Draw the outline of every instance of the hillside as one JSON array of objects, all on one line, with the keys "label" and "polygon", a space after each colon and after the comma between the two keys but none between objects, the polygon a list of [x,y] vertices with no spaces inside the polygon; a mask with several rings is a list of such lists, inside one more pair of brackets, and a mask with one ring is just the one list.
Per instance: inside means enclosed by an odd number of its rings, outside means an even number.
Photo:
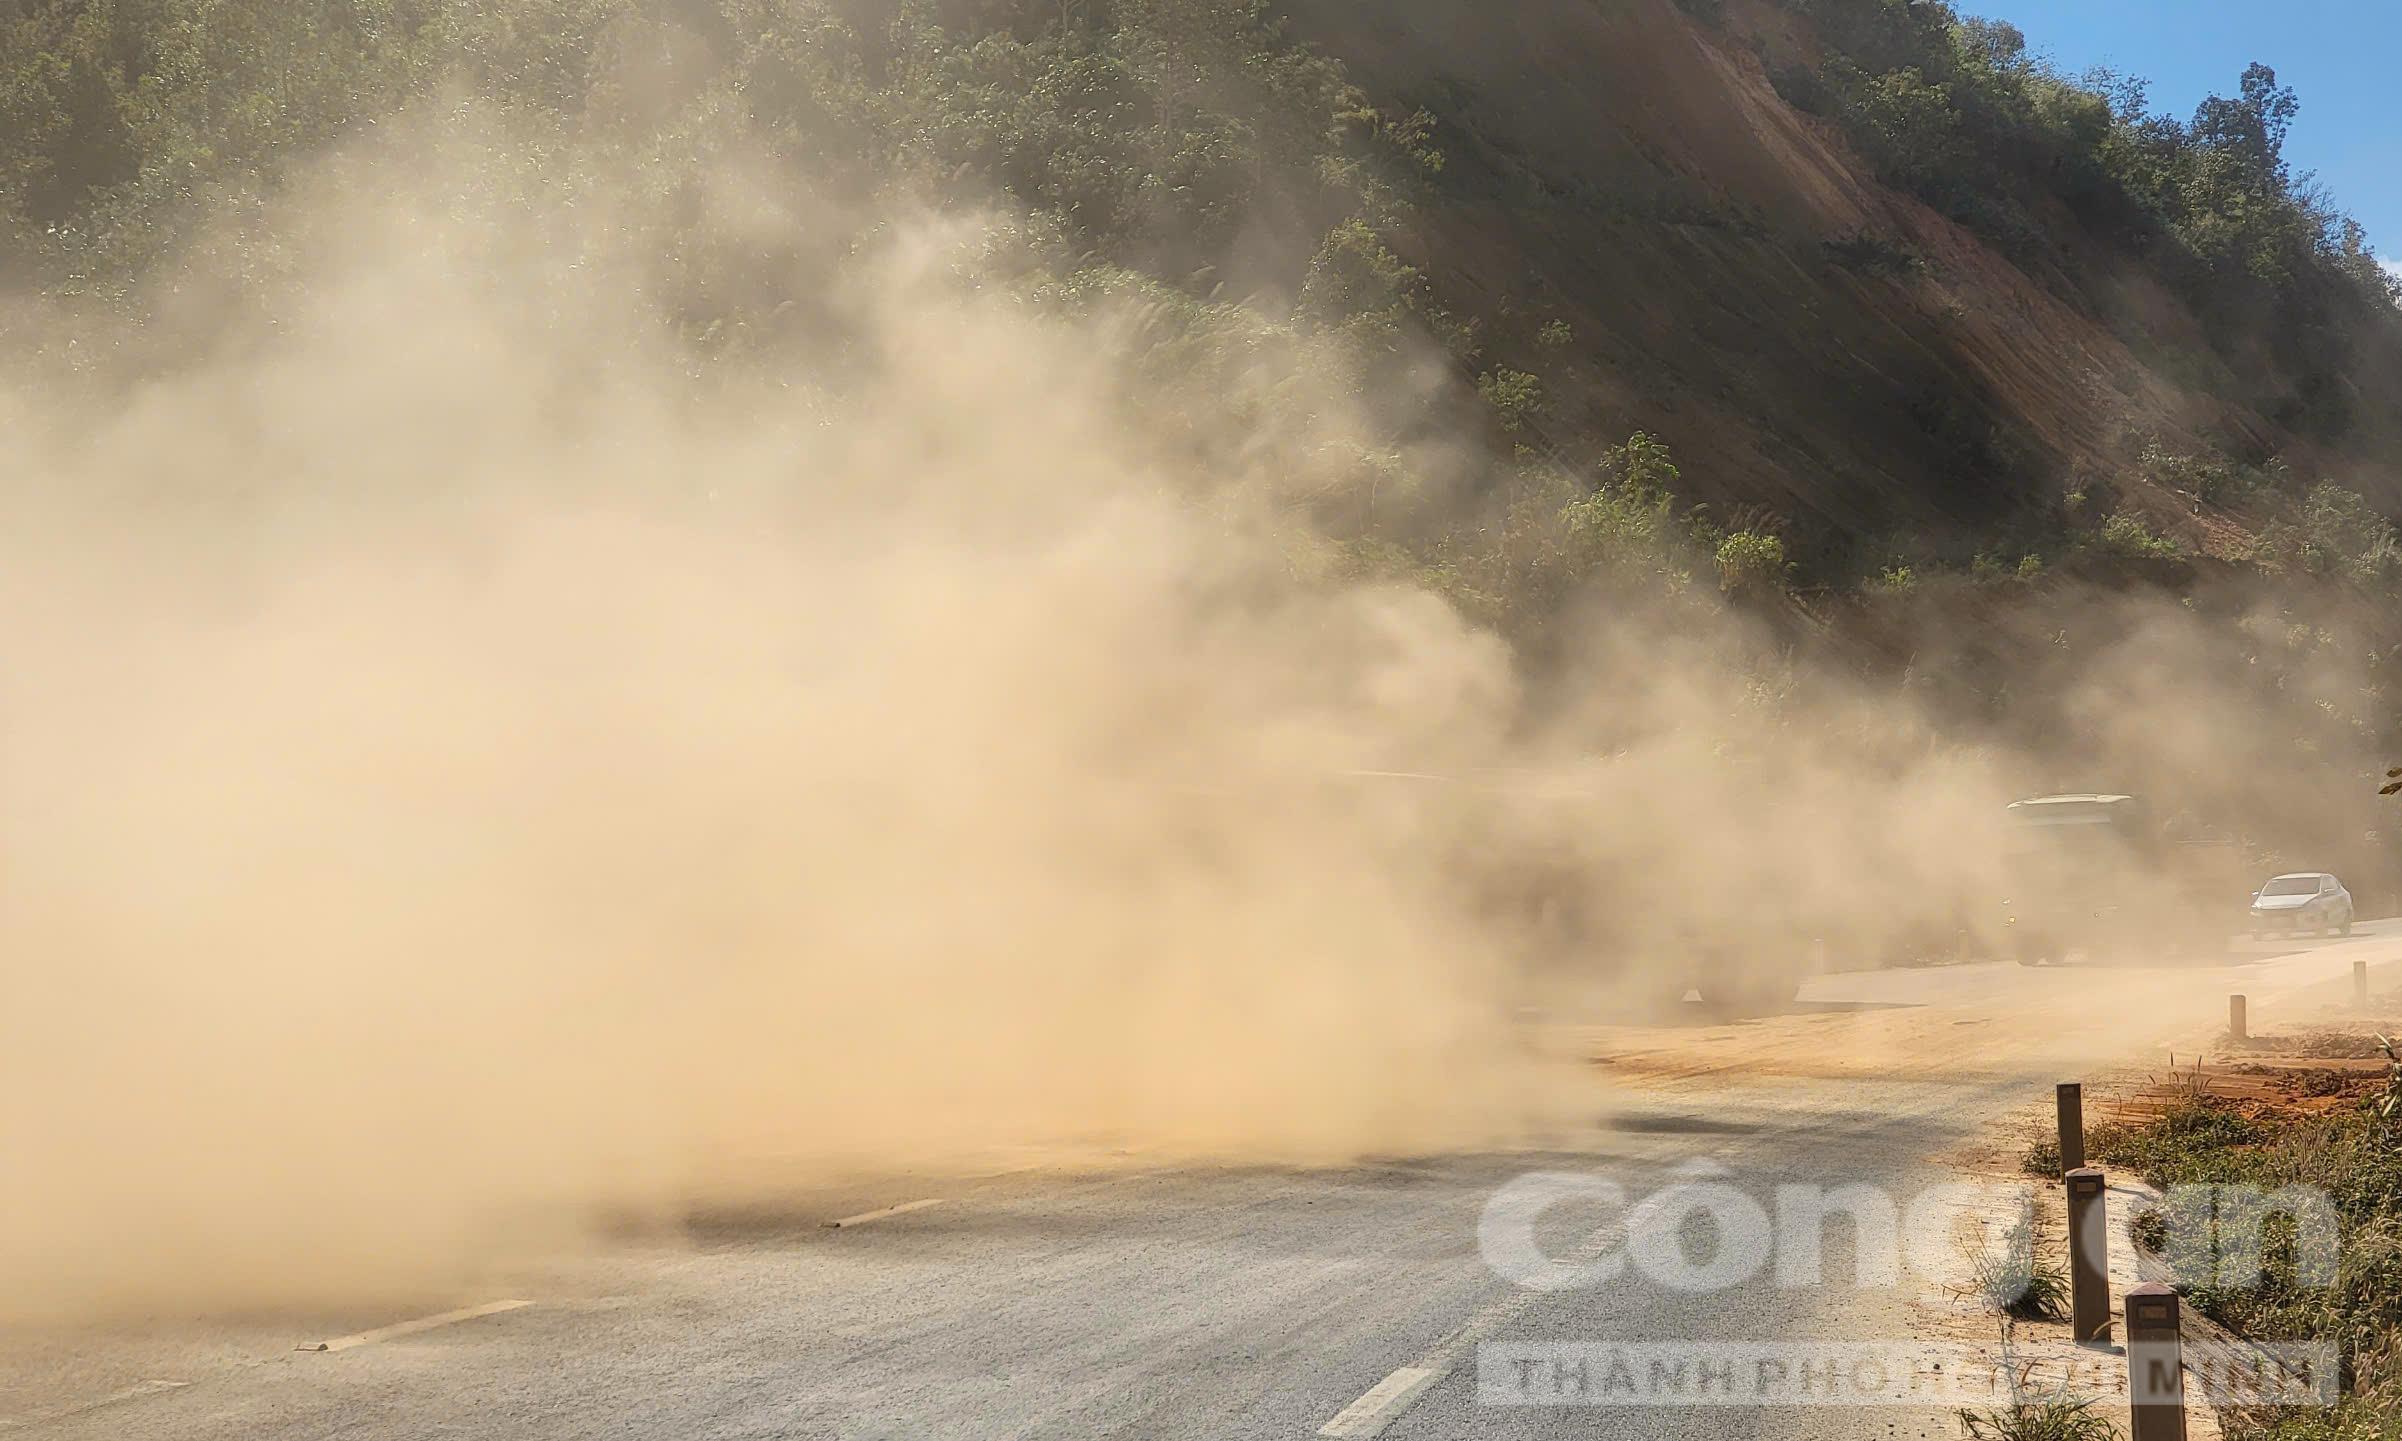
[{"label": "hillside", "polygon": [[[0,87],[0,194],[21,281],[103,291],[155,264],[200,212],[274,190],[288,167],[373,119],[461,85],[660,166],[682,145],[727,143],[726,106],[787,165],[858,188],[1003,194],[1060,222],[1062,243],[1184,289],[1347,323],[1384,302],[1507,410],[1495,435],[1586,467],[1634,429],[1659,435],[1683,461],[1683,498],[1782,532],[1808,580],[1837,583],[1898,557],[1940,563],[2057,548],[2123,507],[2196,550],[2237,557],[2285,497],[2332,478],[2391,512],[2402,504],[2402,326],[2360,236],[2302,192],[2277,152],[2293,98],[2269,84],[2190,124],[2149,115],[2125,82],[2067,83],[2027,56],[2013,31],[1877,0],[1528,0],[1496,8],[1429,0],[1123,0],[1111,5],[1003,0],[626,0],[468,7],[439,0],[212,5],[204,25],[179,24],[187,0],[16,0]],[[1381,275],[1328,316],[1325,272],[1348,257]]]},{"label": "hillside", "polygon": [[[2298,371],[2280,364],[2274,331],[2303,318],[2281,303],[2217,334],[2171,286],[2167,247],[2143,255],[2089,222],[2066,183],[2032,195],[2019,264],[1990,236],[1889,183],[1839,122],[1789,104],[1774,77],[1812,76],[1836,63],[1811,11],[1846,7],[1742,3],[1702,21],[1666,0],[1512,5],[1503,12],[1434,2],[1367,5],[1305,3],[1302,32],[1343,59],[1352,78],[1388,104],[1437,116],[1445,204],[1426,207],[1416,244],[1440,293],[1464,310],[1499,316],[1488,359],[1539,375],[1548,404],[1538,429],[1564,441],[1645,427],[1667,439],[1712,502],[1768,508],[1824,549],[1966,546],[2068,528],[2062,497],[2114,485],[2165,529],[2226,553],[2249,520],[2160,484],[2137,463],[2145,447],[2257,464],[2279,455],[2303,472],[2337,475],[2389,508],[2402,502],[2402,324],[2349,296],[2342,332]],[[1561,354],[1531,344],[1537,321],[1570,325],[1578,344]],[[2314,417],[2305,393],[2332,383],[2350,402]]]},{"label": "hillside", "polygon": [[2402,312],[2363,235],[2290,171],[2281,148],[2300,101],[2258,66],[2189,119],[2155,114],[2132,79],[2057,75],[2013,31],[1919,0],[779,0],[18,0],[0,11],[0,283],[18,370],[115,395],[293,328],[329,234],[314,200],[330,187],[438,197],[418,222],[549,227],[553,255],[672,334],[686,377],[771,376],[831,403],[879,354],[846,310],[864,256],[927,216],[992,227],[974,278],[1044,316],[1126,342],[1120,402],[1174,465],[1280,498],[1302,572],[1400,579],[1437,592],[1540,670],[1580,653],[1573,617],[1601,599],[1723,593],[1777,637],[1945,690],[1979,724],[2010,709],[2009,657],[2108,646],[2076,599],[2029,582],[2048,575],[2170,594],[2229,617],[2279,615],[2274,646],[2230,626],[2215,666],[2277,676],[2344,657],[2336,726],[2351,738],[2393,727],[2382,668],[2402,573]]}]

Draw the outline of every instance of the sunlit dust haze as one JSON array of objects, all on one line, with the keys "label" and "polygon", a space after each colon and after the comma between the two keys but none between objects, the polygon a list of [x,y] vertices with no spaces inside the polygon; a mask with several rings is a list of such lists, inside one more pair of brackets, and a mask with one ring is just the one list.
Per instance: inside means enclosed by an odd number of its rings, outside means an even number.
[{"label": "sunlit dust haze", "polygon": [[1112,384],[1121,318],[1052,325],[976,281],[994,222],[896,218],[869,252],[808,278],[823,334],[731,378],[694,379],[693,357],[651,317],[601,218],[501,207],[447,212],[425,167],[378,160],[301,194],[299,280],[200,317],[199,358],[107,399],[24,391],[10,401],[30,435],[7,479],[5,932],[10,998],[0,1017],[11,1216],[0,1235],[10,1305],[71,1305],[402,1278],[471,1247],[491,1218],[554,1202],[623,1204],[679,1195],[731,1154],[913,1159],[1088,1135],[1287,1157],[1505,1136],[1529,1120],[1500,947],[1442,890],[1433,840],[1365,831],[1350,800],[1290,783],[1404,755],[1423,765],[1492,754],[1516,702],[1508,655],[1423,594],[1298,579],[1271,509],[1284,455],[1249,473],[1193,473]]},{"label": "sunlit dust haze", "polygon": [[[601,183],[529,192],[474,138],[414,142],[400,128],[296,182],[275,216],[289,267],[274,279],[227,278],[200,256],[158,280],[126,365],[86,356],[72,312],[14,311],[38,361],[8,381],[0,595],[0,1312],[49,1315],[292,1299],[430,1284],[524,1217],[689,1204],[759,1157],[836,1168],[963,1161],[1009,1145],[1121,1144],[1181,1155],[1296,1160],[1524,1141],[1595,1098],[1525,1035],[1536,1000],[1682,989],[1678,947],[1797,948],[1839,916],[1895,922],[1895,893],[1945,906],[1992,889],[1984,831],[2029,764],[1934,738],[1904,699],[1823,681],[1769,723],[1743,620],[1678,633],[1599,605],[1542,675],[1432,592],[1342,565],[1306,518],[1320,458],[1361,440],[1341,366],[1278,346],[1199,385],[1164,378],[1139,304],[1041,302],[1013,259],[1024,238],[1008,214],[891,206],[864,218],[738,172],[712,178],[703,231],[769,261],[795,298],[777,335],[729,339],[670,325],[653,301],[662,266],[628,199]],[[1579,948],[1541,887],[1612,918],[1612,957]],[[1706,877],[1708,937],[1671,901]]]}]

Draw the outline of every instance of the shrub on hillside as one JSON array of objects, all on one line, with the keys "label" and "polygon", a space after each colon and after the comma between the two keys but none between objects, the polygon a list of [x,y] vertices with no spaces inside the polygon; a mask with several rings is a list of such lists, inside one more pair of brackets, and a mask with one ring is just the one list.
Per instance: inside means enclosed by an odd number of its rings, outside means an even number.
[{"label": "shrub on hillside", "polygon": [[2145,447],[2137,463],[2146,480],[2190,499],[2198,505],[2221,506],[2240,505],[2274,492],[2284,479],[2284,463],[2275,460],[2265,467],[2246,466],[2219,454],[2179,454],[2155,441]]},{"label": "shrub on hillside", "polygon": [[2311,489],[2290,516],[2273,522],[2263,530],[2255,549],[2255,559],[2272,572],[2305,574],[2378,588],[2391,588],[2402,581],[2402,541],[2393,525],[2364,497],[2336,483],[2322,482]]},{"label": "shrub on hillside", "polygon": [[1502,368],[1484,374],[1477,381],[1478,392],[1495,414],[1504,430],[1513,434],[1523,430],[1531,419],[1541,414],[1543,407],[1542,387],[1538,378],[1525,372]]},{"label": "shrub on hillside", "polygon": [[1723,589],[1730,594],[1755,593],[1783,589],[1790,569],[1783,540],[1774,535],[1742,530],[1728,536],[1717,547],[1715,557]]},{"label": "shrub on hillside", "polygon": [[2185,553],[2176,541],[2157,534],[2141,516],[2131,511],[2122,510],[2112,515],[2089,536],[2087,543],[2090,548],[2104,555],[2131,560],[2179,559]]}]

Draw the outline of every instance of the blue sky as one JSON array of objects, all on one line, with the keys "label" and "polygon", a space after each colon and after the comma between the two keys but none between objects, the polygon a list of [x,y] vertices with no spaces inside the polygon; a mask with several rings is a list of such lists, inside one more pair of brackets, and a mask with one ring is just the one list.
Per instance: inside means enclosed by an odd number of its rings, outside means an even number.
[{"label": "blue sky", "polygon": [[2402,0],[1956,0],[1960,11],[2009,21],[2025,31],[2031,44],[2072,74],[2101,63],[2151,80],[2153,108],[2187,116],[2211,92],[2234,94],[2241,71],[2254,59],[2270,64],[2300,95],[2303,109],[2287,148],[2296,170],[2315,170],[2340,207],[2363,221],[2388,264],[2402,263],[2402,83]]}]

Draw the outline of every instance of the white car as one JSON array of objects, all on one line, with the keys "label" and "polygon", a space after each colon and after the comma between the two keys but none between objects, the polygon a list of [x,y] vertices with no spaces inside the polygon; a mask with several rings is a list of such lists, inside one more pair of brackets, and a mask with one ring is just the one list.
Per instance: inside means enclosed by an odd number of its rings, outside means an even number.
[{"label": "white car", "polygon": [[2354,921],[2354,902],[2349,892],[2335,876],[2323,873],[2295,873],[2272,878],[2254,895],[2250,911],[2250,926],[2255,936],[2281,930],[2297,934],[2305,930],[2351,934]]}]

